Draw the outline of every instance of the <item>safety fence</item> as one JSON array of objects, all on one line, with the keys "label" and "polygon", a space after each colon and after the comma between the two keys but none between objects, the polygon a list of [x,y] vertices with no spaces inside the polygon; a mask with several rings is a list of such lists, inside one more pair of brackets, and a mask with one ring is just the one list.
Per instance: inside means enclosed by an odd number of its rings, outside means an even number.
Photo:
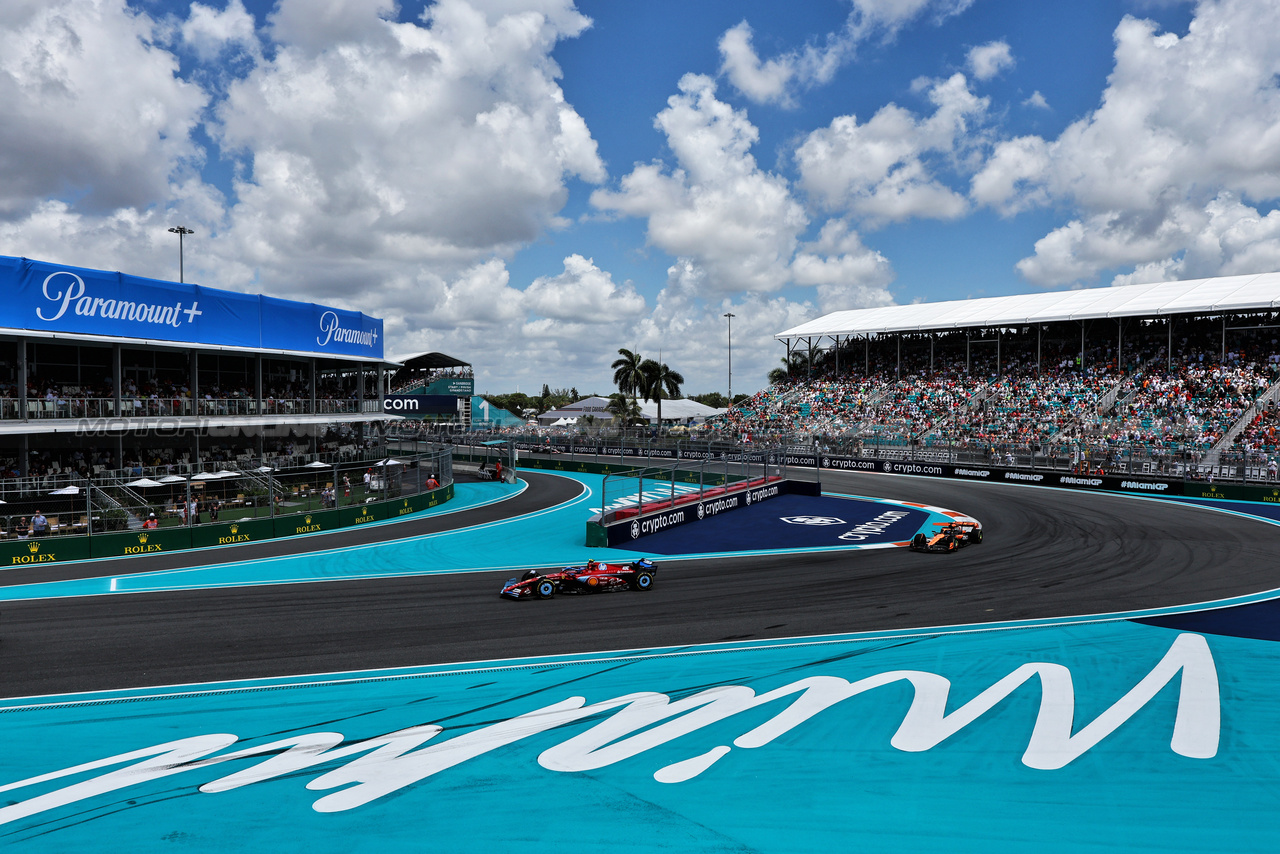
[{"label": "safety fence", "polygon": [[805,437],[781,435],[762,437],[748,444],[688,438],[623,438],[594,436],[472,433],[443,440],[476,445],[486,440],[506,440],[521,452],[536,452],[552,456],[567,455],[604,465],[617,464],[648,465],[667,460],[719,459],[782,453],[791,465],[814,465],[818,456],[967,465],[992,465],[1007,468],[1082,474],[1087,473],[1195,481],[1264,484],[1276,482],[1280,474],[1273,471],[1266,453],[1231,450],[1215,451],[1200,444],[1167,441],[1105,442],[1089,439],[1031,443],[1000,442],[990,444],[921,439],[888,433],[858,437]]},{"label": "safety fence", "polygon": [[79,478],[44,495],[26,494],[0,508],[0,567],[172,551],[196,547],[220,546],[337,529],[397,518],[435,506],[453,497],[452,449],[437,449],[354,463],[313,462],[296,466],[270,466],[152,477],[100,476],[91,481]]}]

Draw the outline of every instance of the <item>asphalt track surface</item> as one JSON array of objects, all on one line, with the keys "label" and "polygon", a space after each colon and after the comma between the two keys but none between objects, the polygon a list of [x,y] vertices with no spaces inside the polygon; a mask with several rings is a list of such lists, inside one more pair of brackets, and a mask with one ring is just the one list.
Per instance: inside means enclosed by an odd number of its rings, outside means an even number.
[{"label": "asphalt track surface", "polygon": [[[872,474],[823,472],[826,491],[927,503],[969,513],[984,522],[985,542],[953,554],[920,554],[901,549],[688,560],[661,560],[654,590],[514,603],[495,595],[508,573],[477,573],[8,603],[0,620],[0,695],[10,697],[561,654],[1103,614],[1198,603],[1280,588],[1273,524],[1181,504],[1082,492]],[[451,527],[553,504],[578,492],[575,481],[525,472],[531,487],[520,499],[431,522]],[[518,555],[521,542],[494,543]],[[350,545],[331,538],[308,547]],[[383,526],[375,537],[390,538],[392,526]],[[234,559],[256,556],[237,549]]]}]

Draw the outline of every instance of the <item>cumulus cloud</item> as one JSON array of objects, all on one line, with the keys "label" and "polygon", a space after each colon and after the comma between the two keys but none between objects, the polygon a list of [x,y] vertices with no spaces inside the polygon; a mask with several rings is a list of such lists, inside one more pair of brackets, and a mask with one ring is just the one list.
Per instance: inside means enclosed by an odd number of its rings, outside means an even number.
[{"label": "cumulus cloud", "polygon": [[849,211],[873,224],[917,217],[953,219],[963,215],[969,207],[965,198],[935,177],[935,166],[945,166],[945,160],[973,143],[969,138],[971,125],[985,117],[989,100],[973,95],[963,74],[956,74],[947,80],[927,82],[927,96],[936,108],[933,115],[922,118],[892,103],[880,109],[863,125],[853,115],[836,117],[828,127],[812,131],[794,154],[800,171],[800,185],[817,204],[830,211]]},{"label": "cumulus cloud", "polygon": [[972,0],[852,0],[851,10],[843,28],[796,49],[768,59],[761,59],[754,46],[750,24],[744,21],[725,32],[718,45],[721,56],[721,72],[739,92],[756,103],[776,103],[791,106],[797,89],[829,82],[841,66],[853,58],[860,43],[877,36],[886,41],[893,39],[901,29],[920,18],[931,17],[937,21],[959,14],[972,5]]},{"label": "cumulus cloud", "polygon": [[219,111],[219,140],[225,149],[253,153],[250,174],[237,188],[238,199],[228,236],[247,253],[269,232],[271,249],[307,247],[308,262],[321,262],[297,282],[313,289],[323,280],[325,256],[383,258],[457,267],[495,253],[506,254],[558,224],[570,177],[598,183],[606,174],[585,121],[563,99],[550,53],[558,39],[578,33],[587,23],[568,3],[544,3],[547,11],[491,11],[502,5],[443,0],[426,12],[428,26],[384,22],[380,3],[336,4],[344,19],[362,6],[364,26],[330,30],[321,20],[317,36],[301,15],[285,30],[279,22],[296,7],[281,3],[274,34],[292,33],[304,44],[281,43],[274,59],[232,85]]},{"label": "cumulus cloud", "polygon": [[[1265,248],[1271,238],[1266,219],[1248,205],[1275,201],[1280,192],[1280,45],[1271,35],[1280,25],[1280,6],[1259,0],[1201,0],[1185,36],[1160,32],[1152,22],[1126,16],[1115,30],[1115,65],[1099,108],[1071,125],[1055,140],[1027,137],[1002,142],[971,184],[972,199],[1007,214],[1048,203],[1072,205],[1080,216],[1037,242],[1034,255],[1021,261],[1018,268],[1033,283],[1051,286],[1094,277],[1108,268],[1129,264],[1149,275],[1156,269],[1190,275],[1209,275],[1272,258],[1267,248],[1254,253],[1234,240],[1254,240]],[[1234,236],[1220,256],[1203,250],[1200,240],[1213,244],[1229,230]],[[1257,220],[1261,227],[1225,229],[1229,209],[1240,223]]]},{"label": "cumulus cloud", "polygon": [[253,17],[247,11],[240,0],[233,0],[221,11],[197,2],[191,4],[187,20],[179,26],[182,39],[204,62],[214,61],[225,50],[239,50],[256,59],[261,57],[260,46]]},{"label": "cumulus cloud", "polygon": [[587,324],[610,324],[637,319],[646,309],[644,298],[638,294],[630,283],[619,285],[613,281],[611,275],[594,264],[593,260],[574,254],[564,260],[564,273],[536,278],[523,294],[527,310],[541,318]]},{"label": "cumulus cloud", "polygon": [[1022,105],[1033,108],[1046,110],[1051,109],[1046,99],[1040,91],[1036,90],[1022,102]]},{"label": "cumulus cloud", "polygon": [[[620,180],[617,190],[595,190],[591,202],[599,209],[647,219],[649,243],[677,257],[652,311],[634,326],[634,343],[649,350],[662,350],[685,365],[697,365],[702,375],[708,360],[719,359],[717,343],[728,331],[722,316],[727,310],[735,314],[734,335],[751,336],[739,340],[761,340],[825,311],[893,303],[887,287],[895,276],[886,257],[863,245],[854,227],[840,218],[824,223],[817,237],[806,241],[810,220],[785,177],[761,170],[750,152],[759,135],[745,113],[717,99],[714,81],[702,75],[686,75],[656,121],[677,161],[673,167],[660,162],[640,164]],[[735,357],[735,373],[751,371],[757,385],[773,366],[774,356],[757,348]],[[796,286],[815,289],[816,300],[775,295],[779,290]]]},{"label": "cumulus cloud", "polygon": [[1253,207],[1244,204],[1231,193],[1222,192],[1203,207],[1184,203],[1162,213],[1155,222],[1114,213],[1097,215],[1085,220],[1076,220],[1050,233],[1036,243],[1036,254],[1019,262],[1019,270],[1030,280],[1068,281],[1093,275],[1100,269],[1133,266],[1132,272],[1116,275],[1111,283],[1115,285],[1252,273],[1280,269],[1280,210],[1263,215]]},{"label": "cumulus cloud", "polygon": [[148,17],[130,14],[123,0],[54,0],[50,2],[9,4],[0,24],[5,49],[0,54],[0,102],[5,105],[5,118],[0,124],[0,218],[22,218],[48,198],[76,198],[78,208],[104,214],[121,207],[144,208],[168,197],[171,183],[199,164],[204,154],[191,135],[209,98],[202,89],[177,78],[178,63],[172,54],[154,46],[155,29]]},{"label": "cumulus cloud", "polygon": [[889,305],[895,302],[886,289],[895,277],[889,260],[880,253],[864,246],[858,234],[844,220],[832,219],[824,225],[815,241],[803,244],[792,263],[792,275],[797,284],[817,286],[819,306],[822,312]]},{"label": "cumulus cloud", "polygon": [[751,100],[758,103],[778,103],[789,107],[793,102],[793,84],[798,82],[806,86],[828,82],[844,60],[845,40],[833,35],[829,37],[825,46],[807,45],[804,49],[762,61],[754,49],[751,26],[744,20],[724,33],[718,45],[722,61],[720,72],[728,78],[731,84]]},{"label": "cumulus cloud", "polygon": [[792,198],[788,183],[783,177],[760,170],[749,151],[759,135],[745,114],[716,99],[714,82],[706,76],[689,74],[681,79],[678,93],[656,119],[680,165],[670,172],[659,163],[638,165],[622,179],[619,191],[597,190],[591,197],[596,208],[648,218],[648,242],[673,255],[693,259],[705,274],[705,287],[712,291],[774,291],[788,283],[790,261],[800,235],[809,223],[801,205]]},{"label": "cumulus cloud", "polygon": [[974,78],[981,81],[990,80],[1006,69],[1012,68],[1015,64],[1010,47],[1005,41],[994,41],[989,43],[971,48],[967,55],[967,64]]}]

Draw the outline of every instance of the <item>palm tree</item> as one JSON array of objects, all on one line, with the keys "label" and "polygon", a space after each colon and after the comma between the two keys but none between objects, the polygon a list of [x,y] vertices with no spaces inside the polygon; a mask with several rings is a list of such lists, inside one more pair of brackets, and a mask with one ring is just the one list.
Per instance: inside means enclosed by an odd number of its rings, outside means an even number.
[{"label": "palm tree", "polygon": [[647,358],[641,365],[641,371],[644,376],[644,383],[642,391],[646,400],[654,400],[657,404],[657,417],[659,433],[662,428],[661,405],[664,395],[669,398],[680,398],[681,391],[680,387],[684,381],[684,377],[664,363],[660,363]]},{"label": "palm tree", "polygon": [[790,353],[790,359],[784,358],[780,360],[785,367],[772,369],[768,375],[768,381],[772,386],[788,379],[799,377],[808,373],[810,368],[808,357],[804,351],[797,350]]},{"label": "palm tree", "polygon": [[639,353],[621,347],[618,351],[621,357],[613,362],[610,367],[614,370],[613,380],[621,393],[635,399],[644,386],[645,376],[642,370],[643,358]]},{"label": "palm tree", "polygon": [[620,431],[639,420],[641,416],[639,407],[635,400],[622,393],[611,394],[607,410],[614,416],[614,420]]}]

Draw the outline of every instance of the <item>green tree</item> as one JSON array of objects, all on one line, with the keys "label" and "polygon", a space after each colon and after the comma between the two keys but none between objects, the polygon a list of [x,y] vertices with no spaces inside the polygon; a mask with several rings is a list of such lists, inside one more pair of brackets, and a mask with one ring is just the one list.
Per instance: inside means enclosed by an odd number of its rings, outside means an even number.
[{"label": "green tree", "polygon": [[730,405],[726,396],[718,392],[710,392],[700,395],[692,395],[687,398],[713,408],[725,408]]},{"label": "green tree", "polygon": [[639,353],[621,347],[618,351],[620,357],[613,362],[610,367],[614,370],[613,381],[621,393],[630,396],[633,400],[642,392],[646,379],[642,366],[645,361]]},{"label": "green tree", "polygon": [[680,386],[685,382],[683,376],[665,364],[647,358],[641,365],[641,371],[644,376],[644,385],[642,391],[645,399],[655,401],[657,405],[657,418],[659,432],[662,428],[662,401],[664,396],[669,399],[679,398],[681,394]]},{"label": "green tree", "polygon": [[768,375],[768,381],[772,386],[790,379],[804,377],[809,373],[809,362],[807,352],[796,350],[791,353],[790,360],[784,358],[780,360],[784,367],[771,370]]},{"label": "green tree", "polygon": [[619,392],[610,395],[609,402],[607,409],[613,416],[614,422],[618,427],[620,431],[625,429],[632,424],[643,419],[638,404],[634,398],[628,397],[625,393]]}]

